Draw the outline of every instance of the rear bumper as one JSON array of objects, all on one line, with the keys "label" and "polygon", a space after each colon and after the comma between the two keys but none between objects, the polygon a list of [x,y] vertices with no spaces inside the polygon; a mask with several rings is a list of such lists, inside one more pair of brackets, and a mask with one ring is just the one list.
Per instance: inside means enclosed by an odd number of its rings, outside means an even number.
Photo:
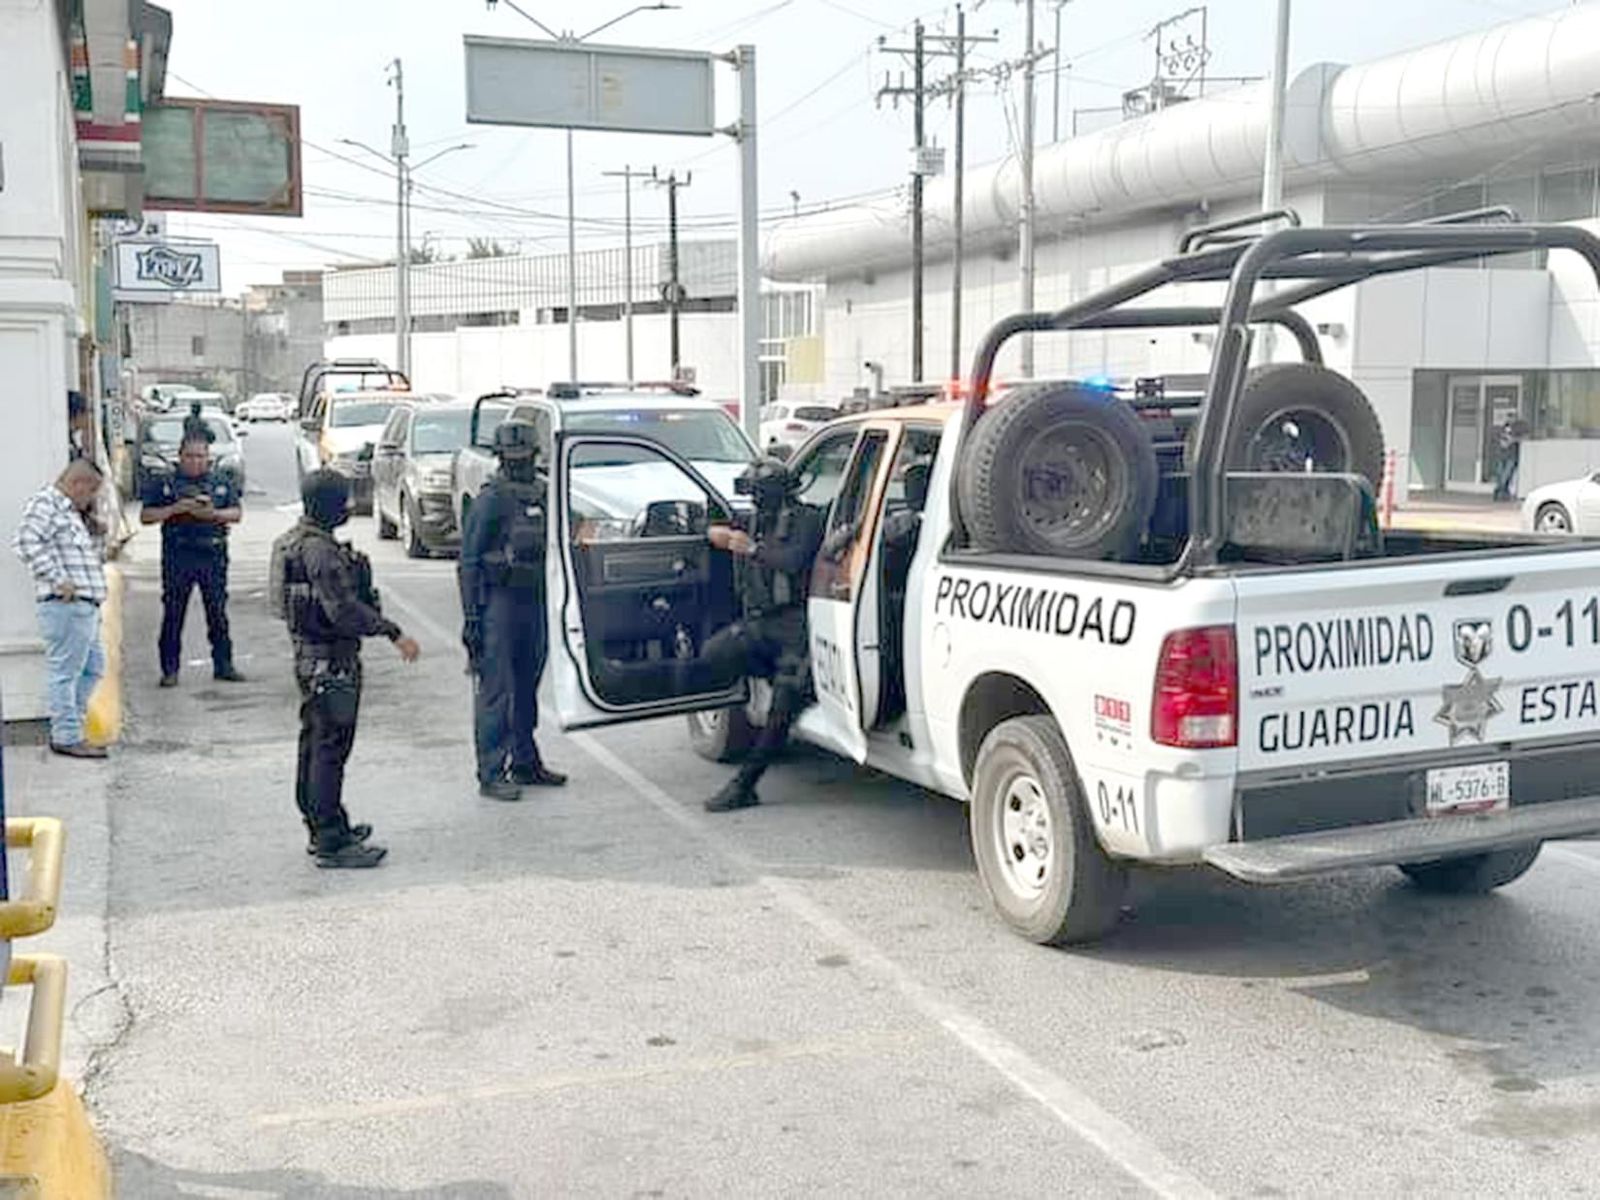
[{"label": "rear bumper", "polygon": [[1225,843],[1205,849],[1205,862],[1237,878],[1254,883],[1288,882],[1328,873],[1366,867],[1425,862],[1600,832],[1600,796],[1515,807],[1498,813],[1439,818],[1420,818],[1246,842]]},{"label": "rear bumper", "polygon": [[[1528,842],[1600,832],[1600,799],[1593,782],[1600,772],[1600,743],[1569,743],[1515,748],[1494,746],[1392,766],[1358,767],[1298,779],[1242,777],[1234,800],[1231,840],[1204,848],[1203,860],[1239,878],[1257,882],[1278,882],[1344,869],[1422,861],[1476,853]],[[1426,817],[1426,776],[1433,767],[1503,760],[1509,762],[1512,807],[1497,813],[1432,818]]]}]

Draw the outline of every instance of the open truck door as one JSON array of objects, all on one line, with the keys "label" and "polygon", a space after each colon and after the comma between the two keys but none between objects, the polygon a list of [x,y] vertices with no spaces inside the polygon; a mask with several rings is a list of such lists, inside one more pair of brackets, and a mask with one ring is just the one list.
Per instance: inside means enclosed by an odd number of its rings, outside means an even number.
[{"label": "open truck door", "polygon": [[548,667],[557,714],[563,729],[575,729],[741,705],[748,699],[745,678],[717,678],[699,656],[707,640],[738,617],[732,557],[710,547],[709,526],[730,521],[734,507],[686,461],[659,444],[639,437],[555,434],[548,502],[547,608],[550,649]]}]

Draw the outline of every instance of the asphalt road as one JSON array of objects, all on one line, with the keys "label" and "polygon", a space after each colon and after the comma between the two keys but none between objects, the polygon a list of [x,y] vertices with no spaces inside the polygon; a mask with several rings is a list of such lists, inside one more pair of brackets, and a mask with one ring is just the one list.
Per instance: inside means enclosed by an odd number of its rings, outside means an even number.
[{"label": "asphalt road", "polygon": [[[357,518],[391,614],[424,642],[424,661],[407,669],[376,642],[347,799],[392,850],[375,873],[316,872],[305,857],[291,797],[295,703],[283,636],[262,605],[267,542],[290,519],[295,476],[286,427],[255,427],[249,443],[250,512],[234,546],[233,618],[248,685],[226,690],[209,682],[197,607],[191,618],[184,686],[157,693],[153,653],[129,649],[129,737],[115,764],[107,958],[130,1020],[98,1057],[88,1091],[130,1196],[396,1196],[1141,1195],[1333,1196],[1593,1194],[1600,1141],[1600,861],[1591,845],[1552,846],[1525,879],[1487,899],[1428,898],[1385,871],[1265,891],[1194,871],[1139,877],[1124,927],[1101,946],[1072,953],[1038,948],[1006,932],[973,874],[963,807],[801,750],[769,775],[762,808],[713,818],[698,807],[727,772],[692,755],[678,720],[541,741],[572,786],[502,806],[475,797],[452,564],[408,561]],[[153,546],[132,569],[129,639],[154,639]]]}]

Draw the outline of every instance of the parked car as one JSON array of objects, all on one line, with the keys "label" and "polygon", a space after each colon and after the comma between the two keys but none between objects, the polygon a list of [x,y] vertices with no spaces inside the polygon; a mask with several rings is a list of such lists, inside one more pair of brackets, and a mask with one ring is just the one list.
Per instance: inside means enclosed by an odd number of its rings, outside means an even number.
[{"label": "parked car", "polygon": [[467,444],[474,406],[468,403],[445,401],[427,404],[403,403],[394,409],[375,446],[372,463],[373,509],[380,539],[399,539],[408,557],[419,558],[444,549],[460,540],[452,502],[456,454]]},{"label": "parked car", "polygon": [[373,450],[393,411],[399,404],[412,403],[424,398],[402,391],[327,392],[316,395],[310,412],[301,419],[296,445],[298,475],[302,478],[321,467],[328,467],[351,479],[352,501],[355,512],[370,513],[372,500],[370,467]]},{"label": "parked car", "polygon": [[826,404],[798,404],[787,402],[775,402],[762,409],[757,441],[764,451],[783,445],[792,450],[805,442],[816,429],[841,415],[840,408]]},{"label": "parked car", "polygon": [[1593,535],[1600,531],[1600,472],[1578,478],[1544,485],[1533,490],[1522,501],[1521,522],[1524,529],[1537,533]]},{"label": "parked car", "polygon": [[[142,495],[149,482],[157,476],[175,474],[184,425],[190,414],[186,411],[148,414],[139,423],[135,448],[133,478],[135,495]],[[227,414],[216,408],[204,408],[200,414],[212,436],[213,471],[230,477],[241,496],[245,488],[245,466],[242,441],[245,431],[237,428]]]},{"label": "parked car", "polygon": [[236,420],[246,422],[264,421],[285,422],[290,419],[293,403],[290,397],[282,393],[259,393],[250,397],[238,405],[233,414]]},{"label": "parked car", "polygon": [[[545,394],[489,393],[475,402],[470,439],[456,459],[454,508],[460,525],[482,485],[495,473],[498,465],[491,448],[494,428],[507,417],[534,422],[542,436],[541,464],[549,469],[552,433],[627,435],[655,440],[686,460],[726,496],[734,493],[734,480],[759,455],[747,435],[721,405],[667,388],[559,385]],[[649,502],[662,498],[658,488],[675,474],[651,459],[623,455],[612,461],[591,461],[584,464],[583,516],[596,536],[612,536],[643,516]]]}]

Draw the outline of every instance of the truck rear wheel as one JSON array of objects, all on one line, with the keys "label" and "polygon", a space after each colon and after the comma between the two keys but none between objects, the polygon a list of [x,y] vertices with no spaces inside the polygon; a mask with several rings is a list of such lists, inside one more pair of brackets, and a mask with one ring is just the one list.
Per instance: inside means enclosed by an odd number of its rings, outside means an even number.
[{"label": "truck rear wheel", "polygon": [[1241,391],[1226,460],[1228,470],[1360,474],[1367,479],[1376,495],[1381,486],[1384,469],[1384,443],[1380,422],[1370,402],[1356,385],[1330,369],[1311,363],[1279,363],[1252,370]]},{"label": "truck rear wheel", "polygon": [[1524,875],[1534,864],[1542,847],[1542,842],[1501,850],[1427,863],[1401,864],[1398,868],[1415,886],[1424,891],[1441,894],[1483,894],[1510,883]]},{"label": "truck rear wheel", "polygon": [[1097,940],[1116,926],[1128,873],[1101,850],[1064,740],[1052,717],[1027,715],[1002,722],[982,742],[974,772],[969,819],[978,872],[1002,918],[1021,935],[1039,943],[1060,945]]},{"label": "truck rear wheel", "polygon": [[721,763],[732,763],[742,761],[754,743],[758,731],[751,723],[744,706],[691,713],[686,717],[692,747],[699,756],[709,761]]},{"label": "truck rear wheel", "polygon": [[1075,385],[1054,383],[1021,388],[979,419],[958,465],[958,494],[961,516],[976,548],[1028,554],[1100,559],[1125,557],[1135,549],[1154,509],[1158,486],[1158,465],[1149,432],[1136,414],[1112,395]]}]

